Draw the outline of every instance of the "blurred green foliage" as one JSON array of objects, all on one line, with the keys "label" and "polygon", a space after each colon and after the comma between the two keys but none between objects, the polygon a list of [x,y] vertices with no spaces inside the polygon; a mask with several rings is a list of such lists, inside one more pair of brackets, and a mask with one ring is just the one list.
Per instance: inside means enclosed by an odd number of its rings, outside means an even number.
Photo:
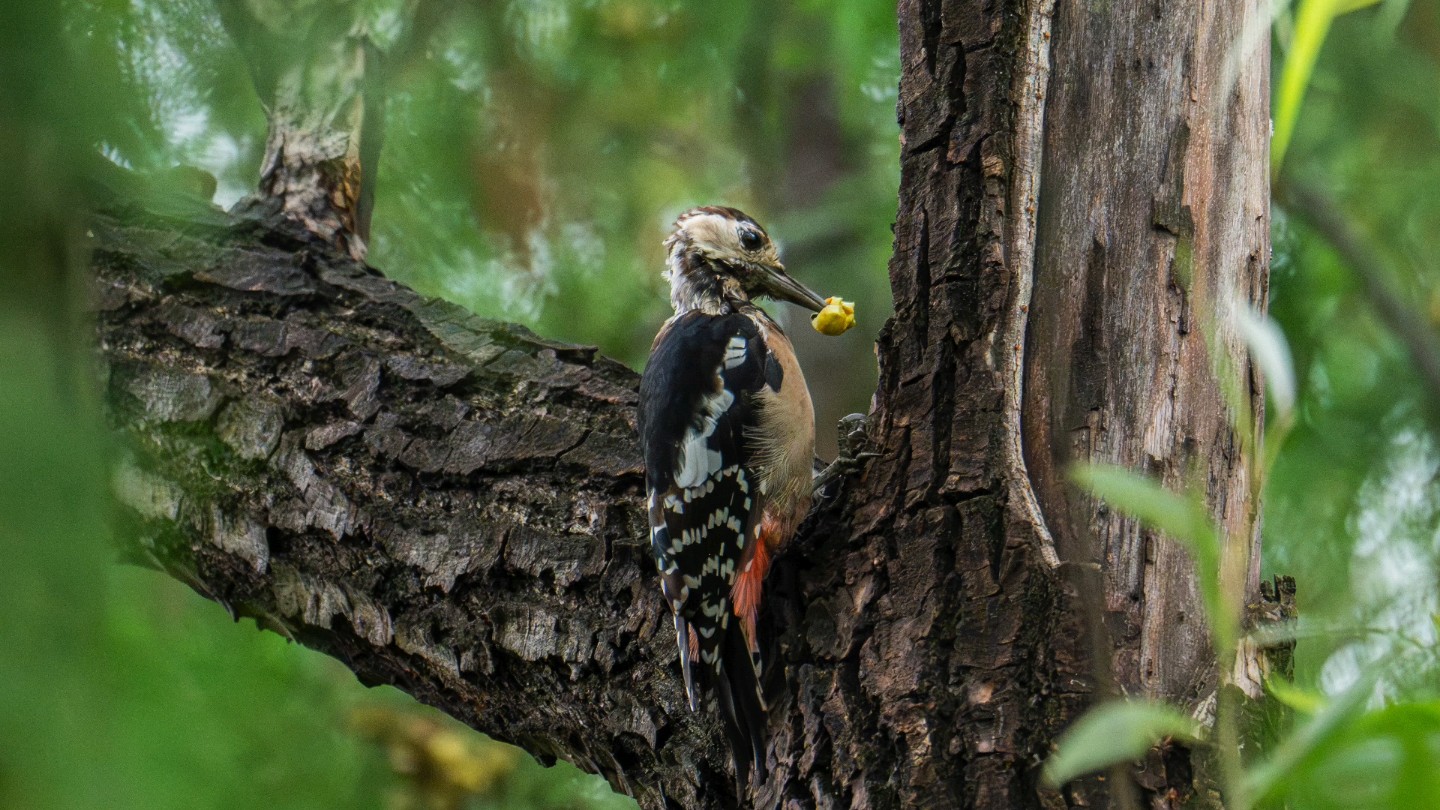
[{"label": "blurred green foliage", "polygon": [[[94,597],[105,576],[103,474],[98,451],[103,445],[91,388],[76,279],[85,262],[66,212],[74,203],[72,161],[88,146],[86,136],[103,99],[88,93],[67,66],[49,74],[45,55],[64,46],[52,12],[25,7],[0,9],[0,155],[0,275],[7,287],[0,299],[0,546],[7,559],[0,567],[0,807],[82,807],[103,805],[111,739],[95,732],[108,724],[110,703],[94,679],[106,670],[95,650],[102,637],[102,607]],[[66,112],[65,98],[81,104],[78,115]]]},{"label": "blurred green foliage", "polygon": [[[596,345],[610,355],[639,368],[658,325],[670,314],[661,243],[676,215],[697,204],[732,204],[755,216],[776,237],[790,271],[822,294],[856,300],[860,327],[840,339],[821,338],[805,326],[804,316],[777,307],[811,373],[823,454],[834,451],[833,424],[846,413],[867,410],[876,370],[871,342],[890,312],[887,268],[898,181],[898,137],[895,117],[898,47],[894,6],[885,2],[687,3],[676,0],[537,0],[472,4],[368,0],[352,7],[384,53],[386,113],[369,261],[391,277],[488,317],[524,322],[546,336]],[[202,168],[219,178],[218,201],[226,206],[253,187],[264,145],[264,115],[244,64],[208,0],[117,1],[79,5],[70,20],[76,38],[108,56],[125,109],[102,136],[106,154],[126,166],[153,171],[184,163]],[[422,29],[425,47],[395,47]]]},{"label": "blurred green foliage", "polygon": [[151,808],[182,807],[381,808],[587,810],[620,810],[634,803],[612,794],[604,782],[564,765],[547,770],[510,746],[495,743],[390,688],[364,689],[340,662],[294,645],[274,633],[257,631],[249,621],[237,626],[219,609],[163,575],[119,566],[109,569],[101,658],[106,666],[96,676],[111,708],[104,736],[119,743],[114,774],[125,800],[90,806]]},{"label": "blurred green foliage", "polygon": [[[1411,359],[1352,268],[1342,263],[1327,239],[1292,211],[1276,208],[1270,310],[1291,344],[1300,391],[1296,424],[1280,448],[1266,495],[1265,546],[1267,568],[1297,576],[1301,611],[1312,632],[1298,648],[1301,680],[1336,694],[1373,661],[1387,661],[1379,692],[1388,699],[1431,699],[1437,696],[1435,615],[1440,612],[1440,527],[1436,403]],[[1279,183],[1305,182],[1329,191],[1346,219],[1389,272],[1382,280],[1433,333],[1440,322],[1440,90],[1440,4],[1434,0],[1386,1],[1334,19],[1313,64],[1303,101],[1295,105],[1295,132],[1285,155]],[[1277,63],[1309,58],[1295,47],[1307,18],[1303,8],[1276,21]]]},{"label": "blurred green foliage", "polygon": [[[676,215],[695,204],[724,203],[755,215],[777,239],[791,271],[823,294],[858,301],[862,327],[841,340],[822,339],[807,328],[791,329],[812,377],[823,441],[834,447],[828,426],[848,412],[866,410],[876,370],[870,342],[889,313],[888,263],[898,170],[895,101],[898,49],[893,7],[883,2],[709,3],[544,0],[540,2],[483,4],[452,17],[425,60],[401,68],[393,84],[376,211],[373,263],[422,291],[454,300],[483,315],[526,322],[545,335],[592,344],[638,368],[659,323],[670,315],[660,242]],[[794,314],[777,308],[782,323]]]}]

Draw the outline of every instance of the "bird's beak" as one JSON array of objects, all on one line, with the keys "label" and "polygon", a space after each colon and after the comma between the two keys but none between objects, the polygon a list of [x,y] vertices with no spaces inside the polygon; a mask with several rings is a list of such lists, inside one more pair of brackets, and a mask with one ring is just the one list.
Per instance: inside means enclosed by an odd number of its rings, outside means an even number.
[{"label": "bird's beak", "polygon": [[767,265],[763,266],[763,285],[767,294],[776,299],[786,301],[806,308],[818,313],[825,305],[824,299],[789,276],[779,264],[773,266]]}]

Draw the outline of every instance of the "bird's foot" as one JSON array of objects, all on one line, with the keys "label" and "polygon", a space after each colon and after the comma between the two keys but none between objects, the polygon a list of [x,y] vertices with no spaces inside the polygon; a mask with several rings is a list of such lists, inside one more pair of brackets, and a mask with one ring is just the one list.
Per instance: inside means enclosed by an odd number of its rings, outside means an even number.
[{"label": "bird's foot", "polygon": [[821,495],[828,485],[837,479],[858,472],[867,460],[877,457],[881,454],[866,450],[868,444],[867,419],[863,414],[853,413],[840,419],[837,425],[839,451],[835,460],[816,475],[813,481],[813,491],[816,496]]}]

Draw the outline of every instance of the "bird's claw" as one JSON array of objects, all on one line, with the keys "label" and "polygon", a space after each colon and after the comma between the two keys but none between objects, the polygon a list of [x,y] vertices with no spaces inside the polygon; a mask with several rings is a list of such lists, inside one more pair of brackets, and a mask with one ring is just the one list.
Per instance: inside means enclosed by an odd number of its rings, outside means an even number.
[{"label": "bird's claw", "polygon": [[838,453],[835,460],[815,476],[813,484],[813,491],[817,496],[822,493],[829,484],[837,479],[859,471],[864,462],[882,454],[864,449],[868,444],[867,419],[863,414],[854,413],[841,418],[837,424],[838,436]]}]

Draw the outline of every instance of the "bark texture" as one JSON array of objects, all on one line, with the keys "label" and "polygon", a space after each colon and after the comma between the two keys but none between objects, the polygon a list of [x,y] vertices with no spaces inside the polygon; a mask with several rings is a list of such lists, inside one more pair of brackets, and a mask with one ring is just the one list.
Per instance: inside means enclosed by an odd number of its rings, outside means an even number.
[{"label": "bark texture", "polygon": [[[1131,779],[1084,780],[1056,793],[1038,785],[1038,766],[1064,724],[1093,699],[1124,692],[1167,697],[1212,718],[1218,683],[1192,567],[1180,548],[1066,488],[1064,469],[1073,462],[1109,459],[1178,487],[1200,485],[1229,540],[1225,555],[1257,603],[1258,525],[1250,478],[1226,413],[1216,366],[1239,372],[1241,402],[1259,424],[1259,385],[1225,313],[1231,298],[1263,305],[1268,260],[1266,19],[1255,4],[1241,1],[1161,9],[1150,4],[1061,4],[1056,15],[1044,0],[995,4],[914,0],[900,3],[902,175],[891,276],[897,315],[880,336],[881,376],[872,427],[880,454],[853,488],[819,559],[849,558],[844,570],[811,573],[798,598],[810,618],[796,695],[808,740],[796,747],[790,798],[832,796],[837,807],[1037,807],[1214,801],[1212,777],[1182,749],[1155,750]],[[1248,649],[1236,669],[1243,687],[1266,665]],[[827,620],[836,626],[834,638],[816,634]]]},{"label": "bark texture", "polygon": [[[1039,767],[1061,728],[1092,700],[1123,689],[1204,705],[1217,688],[1189,563],[1173,547],[1065,488],[1063,468],[1074,460],[1111,459],[1178,485],[1199,480],[1242,568],[1257,560],[1255,508],[1202,335],[1237,369],[1249,370],[1236,337],[1211,315],[1233,293],[1261,303],[1265,282],[1265,46],[1241,35],[1265,27],[1252,0],[1165,8],[1137,3],[1063,5],[1053,24],[1050,0],[901,0],[902,182],[890,273],[897,314],[881,332],[871,448],[880,454],[822,505],[772,572],[763,631],[772,714],[765,784],[739,790],[712,718],[685,710],[666,611],[658,595],[639,508],[642,484],[634,433],[635,374],[580,347],[563,345],[417,297],[273,217],[259,221],[102,219],[95,228],[101,339],[115,424],[128,439],[115,486],[140,543],[135,551],[233,608],[345,660],[366,683],[393,683],[490,734],[600,772],[647,807],[1022,808],[1180,803],[1207,790],[1203,773],[1180,748],[1154,752],[1133,779],[1085,780],[1056,791],[1039,785]],[[1258,415],[1258,385],[1249,373],[1244,402]]]}]

